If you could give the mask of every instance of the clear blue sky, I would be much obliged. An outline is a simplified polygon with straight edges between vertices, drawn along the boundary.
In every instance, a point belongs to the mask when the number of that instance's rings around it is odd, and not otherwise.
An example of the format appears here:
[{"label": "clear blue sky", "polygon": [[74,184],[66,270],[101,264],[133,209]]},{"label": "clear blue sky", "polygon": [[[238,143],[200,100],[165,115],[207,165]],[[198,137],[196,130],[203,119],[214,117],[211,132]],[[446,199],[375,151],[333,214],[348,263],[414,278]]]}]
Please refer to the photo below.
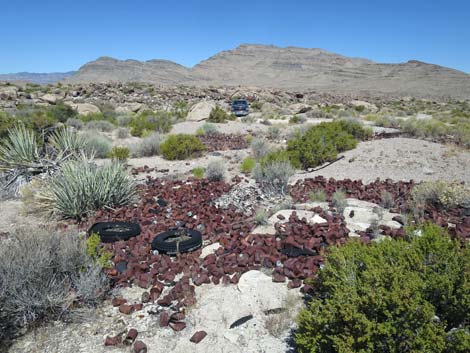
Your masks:
[{"label": "clear blue sky", "polygon": [[189,67],[221,50],[231,49],[242,43],[252,43],[321,48],[349,56],[364,57],[380,62],[400,62],[415,59],[451,67],[470,72],[470,0],[341,0],[229,1],[202,0],[198,1],[118,0],[14,0],[0,0],[0,73],[24,71],[37,72],[67,71],[77,69],[83,64],[104,55],[123,59],[132,58],[140,60],[169,59]]}]

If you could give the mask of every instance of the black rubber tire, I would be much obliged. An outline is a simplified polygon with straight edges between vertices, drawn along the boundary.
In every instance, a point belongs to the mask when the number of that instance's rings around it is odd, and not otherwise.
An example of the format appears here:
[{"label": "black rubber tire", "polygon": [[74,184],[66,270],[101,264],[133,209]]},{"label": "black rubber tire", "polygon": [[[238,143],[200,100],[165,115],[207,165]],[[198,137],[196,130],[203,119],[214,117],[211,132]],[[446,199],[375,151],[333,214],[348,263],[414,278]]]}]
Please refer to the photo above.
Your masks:
[{"label": "black rubber tire", "polygon": [[171,230],[158,234],[153,240],[151,245],[153,250],[157,250],[162,253],[165,253],[170,255],[180,253],[192,251],[201,247],[202,245],[202,234],[196,230],[184,229],[185,234],[191,238],[178,243],[176,242],[166,241],[167,239],[172,237],[182,230]]},{"label": "black rubber tire", "polygon": [[126,222],[98,222],[91,227],[88,232],[89,234],[96,233],[100,236],[101,242],[106,243],[110,243],[123,240],[127,240],[140,234],[141,233],[141,229],[140,225],[136,223]]}]

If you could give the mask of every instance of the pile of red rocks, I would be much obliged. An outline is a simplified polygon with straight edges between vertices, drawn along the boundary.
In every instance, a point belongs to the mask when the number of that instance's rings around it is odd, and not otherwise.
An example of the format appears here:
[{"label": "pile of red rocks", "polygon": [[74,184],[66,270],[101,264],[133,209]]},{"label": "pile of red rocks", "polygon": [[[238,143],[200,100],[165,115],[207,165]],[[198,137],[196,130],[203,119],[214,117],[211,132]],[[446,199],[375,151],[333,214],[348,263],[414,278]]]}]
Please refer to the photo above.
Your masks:
[{"label": "pile of red rocks", "polygon": [[[112,259],[115,266],[107,272],[115,285],[127,286],[132,283],[147,290],[142,297],[142,302],[153,302],[178,312],[185,307],[195,303],[195,287],[205,283],[237,284],[242,273],[252,270],[258,270],[263,267],[273,269],[273,281],[284,281],[289,278],[289,288],[300,287],[305,279],[313,277],[323,260],[324,249],[329,245],[345,243],[348,232],[341,217],[329,215],[320,208],[316,210],[327,222],[311,225],[304,219],[298,219],[295,212],[291,217],[290,221],[278,229],[279,235],[253,235],[249,233],[255,224],[233,208],[219,209],[211,202],[230,190],[230,185],[222,182],[209,183],[204,180],[194,180],[190,182],[149,179],[141,191],[141,199],[137,205],[115,210],[100,211],[88,224],[98,221],[117,220],[138,222],[142,228],[142,234],[132,239],[105,245],[114,255]],[[157,234],[175,225],[182,224],[191,229],[196,228],[202,232],[205,245],[217,242],[221,244],[215,252],[201,258],[201,250],[172,257],[152,252],[150,243]],[[316,252],[317,256],[301,256],[294,258],[283,255],[281,251],[286,245],[299,246]],[[116,301],[115,305],[119,307],[121,312],[128,313],[141,309],[141,304],[130,305]],[[168,321],[168,325],[175,330],[184,328],[177,317]],[[163,207],[156,202],[163,198],[168,204]]]},{"label": "pile of red rocks", "polygon": [[203,142],[209,152],[217,151],[234,150],[246,149],[248,146],[245,136],[241,135],[216,133],[218,134],[210,134],[197,137]]},{"label": "pile of red rocks", "polygon": [[[343,180],[327,179],[319,175],[318,177],[299,180],[291,189],[291,195],[295,202],[304,202],[308,200],[311,191],[322,190],[326,193],[328,201],[331,201],[332,194],[338,190],[344,190],[348,197],[375,203],[379,205],[383,203],[382,197],[384,191],[388,192],[393,198],[393,206],[389,211],[404,214],[409,212],[409,204],[412,189],[415,184],[412,180],[408,182],[403,181],[395,182],[389,179],[383,180],[377,180],[369,184],[365,184],[360,180],[355,180],[345,179]],[[432,222],[444,227],[449,231],[450,235],[462,239],[470,239],[470,216],[463,207],[459,207],[449,210],[444,210],[434,205],[427,205],[424,214],[424,219]],[[400,237],[404,236],[404,229],[394,230],[382,225],[382,234]],[[402,219],[396,219],[399,223],[403,224]]]},{"label": "pile of red rocks", "polygon": [[332,178],[327,179],[321,176],[300,180],[291,188],[291,195],[295,202],[304,202],[308,200],[311,191],[322,190],[326,193],[328,201],[331,201],[332,194],[339,190],[345,191],[348,197],[379,204],[383,204],[383,192],[388,192],[393,198],[394,206],[390,211],[397,212],[405,207],[409,199],[411,191],[414,185],[412,180],[408,182],[403,181],[395,182],[389,179],[383,180],[377,180],[369,184],[365,184],[360,180],[352,180],[348,179],[340,180],[336,180]]}]

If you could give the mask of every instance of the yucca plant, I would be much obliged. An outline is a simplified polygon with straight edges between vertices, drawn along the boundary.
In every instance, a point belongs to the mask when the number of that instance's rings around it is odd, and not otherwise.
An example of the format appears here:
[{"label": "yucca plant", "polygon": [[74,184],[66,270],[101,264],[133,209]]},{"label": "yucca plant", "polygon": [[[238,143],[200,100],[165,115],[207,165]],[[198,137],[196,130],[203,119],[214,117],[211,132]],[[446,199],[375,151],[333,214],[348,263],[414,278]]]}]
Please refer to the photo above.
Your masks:
[{"label": "yucca plant", "polygon": [[87,143],[86,137],[69,128],[63,128],[57,130],[53,132],[49,140],[49,143],[52,148],[58,159],[67,158],[72,158],[76,159],[80,158],[84,156],[89,159],[93,159],[94,152]]},{"label": "yucca plant", "polygon": [[49,185],[51,191],[53,195],[55,212],[61,217],[79,219],[98,209],[105,207],[111,208],[123,206],[130,203],[136,194],[136,187],[135,183],[125,171],[120,163],[116,161],[106,165],[98,167],[86,160],[70,161],[64,164],[59,173],[52,178]]},{"label": "yucca plant", "polygon": [[0,146],[0,170],[7,170],[15,168],[26,168],[31,166],[38,162],[39,156],[37,138],[35,132],[26,128],[24,125],[20,124],[8,130],[8,137],[4,140]]}]

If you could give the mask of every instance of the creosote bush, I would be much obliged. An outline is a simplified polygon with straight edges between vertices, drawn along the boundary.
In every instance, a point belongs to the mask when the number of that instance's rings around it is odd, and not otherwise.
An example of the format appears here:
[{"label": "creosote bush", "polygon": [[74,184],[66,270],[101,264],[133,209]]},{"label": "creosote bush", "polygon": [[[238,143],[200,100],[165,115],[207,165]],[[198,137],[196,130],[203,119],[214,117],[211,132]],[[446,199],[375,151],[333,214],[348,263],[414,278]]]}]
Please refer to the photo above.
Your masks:
[{"label": "creosote bush", "polygon": [[153,132],[166,133],[170,131],[175,119],[171,112],[162,111],[154,112],[150,111],[146,111],[133,117],[129,124],[130,129],[132,136],[142,137],[146,132],[151,133]]},{"label": "creosote bush", "polygon": [[470,251],[468,247],[461,248],[459,243],[450,239],[441,228],[435,225],[427,225],[422,229],[421,236],[414,236],[407,240],[389,240],[365,245],[358,241],[351,241],[344,246],[330,249],[325,266],[318,274],[318,279],[314,282],[315,292],[311,301],[298,317],[298,329],[295,338],[299,352],[362,352],[366,353],[397,352],[461,353],[470,351],[469,317],[470,313]]},{"label": "creosote bush", "polygon": [[208,120],[208,122],[215,123],[223,123],[227,121],[225,120],[233,120],[231,116],[227,114],[225,110],[218,106],[215,106],[211,111]]},{"label": "creosote bush", "polygon": [[101,300],[108,290],[108,282],[100,264],[87,254],[85,240],[76,233],[59,234],[52,229],[36,228],[32,229],[26,228],[18,229],[11,234],[9,240],[1,243],[0,253],[0,342],[13,338],[18,334],[21,329],[39,321],[61,318],[74,307],[80,304],[94,304]]},{"label": "creosote bush", "polygon": [[213,181],[222,181],[225,179],[226,171],[226,166],[223,160],[222,159],[218,159],[216,160],[210,161],[205,170],[205,175],[208,180]]},{"label": "creosote bush", "polygon": [[164,158],[168,160],[182,160],[200,155],[207,148],[196,136],[187,134],[177,134],[175,135],[169,135],[165,141],[160,145],[161,152]]},{"label": "creosote bush", "polygon": [[61,217],[79,219],[101,208],[106,207],[114,208],[126,205],[132,201],[136,194],[136,187],[135,183],[123,168],[119,162],[113,162],[99,167],[85,160],[81,161],[71,161],[63,165],[59,173],[50,179],[48,192],[51,196],[54,211]]}]

